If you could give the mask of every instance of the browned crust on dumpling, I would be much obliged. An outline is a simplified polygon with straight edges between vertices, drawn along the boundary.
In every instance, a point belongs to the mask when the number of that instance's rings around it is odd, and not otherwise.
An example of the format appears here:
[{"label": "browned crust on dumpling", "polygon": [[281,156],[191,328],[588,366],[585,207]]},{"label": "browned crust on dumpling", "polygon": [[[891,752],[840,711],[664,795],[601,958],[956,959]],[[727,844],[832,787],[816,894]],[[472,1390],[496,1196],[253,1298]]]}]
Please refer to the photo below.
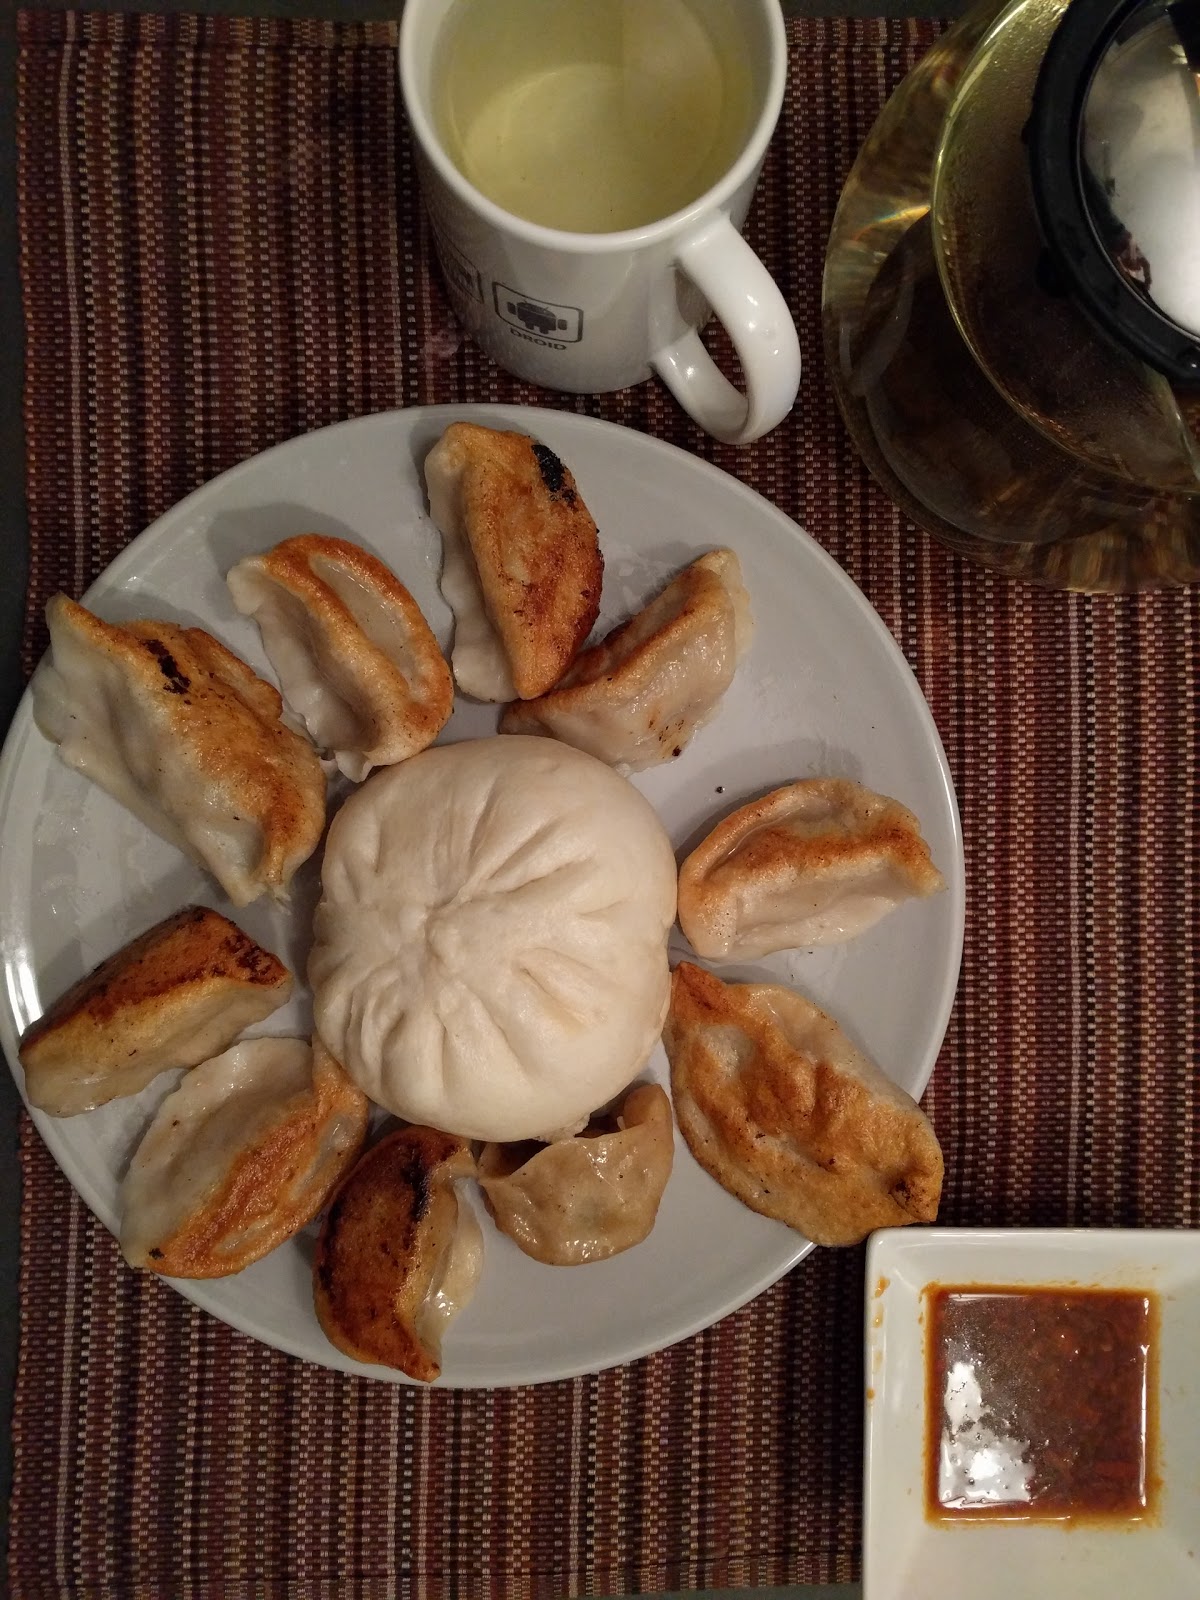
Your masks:
[{"label": "browned crust on dumpling", "polygon": [[[61,593],[46,605],[49,628],[64,627],[119,664],[120,672],[141,690],[144,706],[166,741],[175,742],[187,755],[213,798],[241,820],[251,820],[261,831],[261,853],[251,872],[255,891],[282,895],[296,869],[318,845],[325,821],[325,782],[318,758],[308,742],[281,723],[282,701],[277,691],[221,643],[202,629],[181,627],[165,621],[139,620],[124,626],[107,623]],[[252,896],[234,894],[231,883],[223,885],[239,904]]]},{"label": "browned crust on dumpling", "polygon": [[[300,601],[320,632],[347,663],[355,666],[357,683],[370,724],[366,753],[377,765],[404,759],[431,744],[453,711],[454,686],[450,670],[430,626],[410,592],[377,556],[347,540],[307,533],[283,541],[265,553],[239,564],[256,568]],[[406,647],[417,667],[410,679],[368,635],[343,598],[322,575],[323,564],[347,576],[395,613],[406,634]]]},{"label": "browned crust on dumpling", "polygon": [[[866,859],[885,859],[903,873],[915,895],[928,895],[945,888],[944,878],[932,862],[916,816],[898,801],[868,792],[852,780],[821,778],[797,780],[733,811],[716,826],[686,860],[680,872],[681,886],[686,880],[690,890],[699,890],[701,873],[719,873],[721,863],[737,849],[744,868],[771,878],[789,878],[799,869],[825,869]],[[813,838],[799,838],[785,828],[775,826],[777,819],[785,819],[805,792],[821,789],[833,803],[855,809],[862,824],[854,833],[829,830]]]},{"label": "browned crust on dumpling", "polygon": [[440,1376],[440,1353],[423,1342],[417,1324],[422,1303],[452,1242],[458,1222],[458,1202],[453,1180],[473,1174],[474,1162],[466,1141],[430,1128],[411,1126],[390,1134],[366,1152],[337,1192],[324,1221],[314,1262],[314,1303],[319,1323],[332,1344],[354,1359],[395,1368],[424,1383]]},{"label": "browned crust on dumpling", "polygon": [[[749,882],[783,891],[798,881],[848,868],[866,870],[885,864],[896,872],[912,897],[924,898],[946,888],[943,876],[933,862],[916,816],[900,802],[868,790],[853,780],[823,777],[797,780],[737,809],[719,822],[682,864],[679,875],[678,912],[681,929],[701,954],[716,957],[716,950],[707,948],[735,917],[739,886]],[[835,821],[814,820],[814,833],[806,836],[787,824],[809,800],[852,813],[854,826],[848,830]]]},{"label": "browned crust on dumpling", "polygon": [[517,696],[525,700],[545,692],[561,677],[597,620],[604,572],[596,525],[580,495],[571,472],[551,450],[526,435],[459,422],[447,428],[440,447],[463,453],[462,499],[465,530],[476,565],[485,606],[508,659]]},{"label": "browned crust on dumpling", "polygon": [[271,992],[276,1005],[282,1003],[290,993],[292,978],[284,965],[222,914],[204,906],[188,906],[147,930],[78,981],[26,1030],[21,1042],[21,1057],[53,1031],[106,1029],[115,1020],[126,1021],[130,1010],[179,990],[229,981]]},{"label": "browned crust on dumpling", "polygon": [[[175,1236],[159,1240],[143,1264],[161,1275],[194,1278],[226,1276],[244,1269],[304,1227],[320,1210],[358,1154],[366,1134],[370,1108],[368,1099],[319,1041],[314,1038],[312,1085],[282,1107],[262,1136],[252,1140],[230,1166],[221,1184]],[[333,1147],[325,1137],[334,1119],[342,1121],[345,1136]],[[241,1249],[230,1249],[230,1243],[247,1234]],[[287,1189],[304,1173],[304,1182],[289,1194]],[[323,1159],[313,1165],[325,1145]]]},{"label": "browned crust on dumpling", "polygon": [[[728,1191],[753,1210],[786,1223],[820,1245],[853,1245],[877,1228],[935,1221],[943,1177],[942,1153],[932,1127],[916,1103],[848,1044],[834,1021],[795,993],[775,984],[728,984],[690,963],[681,963],[673,974],[671,1007],[663,1037],[671,1067],[672,1096],[678,1124],[697,1162]],[[792,1021],[818,1044],[809,1054],[792,1046],[782,1021]]]},{"label": "browned crust on dumpling", "polygon": [[[215,637],[200,628],[185,628],[169,622],[142,619],[120,626],[103,622],[75,602],[66,602],[97,626],[92,631],[102,630],[111,645],[120,650],[120,633],[125,633],[140,643],[154,665],[145,667],[144,676],[164,692],[176,696],[180,707],[187,707],[197,693],[215,689],[216,685],[196,681],[196,668],[203,677],[214,679],[234,693],[241,708],[266,724],[278,723],[284,706],[277,690],[257,675],[245,662]],[[230,720],[239,721],[236,705],[229,710]],[[154,678],[156,668],[161,682]]]},{"label": "browned crust on dumpling", "polygon": [[679,755],[695,729],[679,721],[661,720],[661,696],[653,691],[667,669],[686,670],[689,646],[699,630],[725,630],[729,637],[730,679],[736,664],[738,623],[729,583],[731,566],[740,590],[737,559],[729,550],[708,552],[679,572],[643,609],[579,655],[561,681],[547,693],[508,705],[501,719],[501,733],[557,734],[558,719],[585,716],[598,704],[622,702],[637,719],[636,754],[639,765],[647,765],[647,748],[653,748],[656,761]]},{"label": "browned crust on dumpling", "polygon": [[642,1242],[651,1233],[672,1166],[674,1146],[670,1101],[661,1086],[642,1083],[628,1091],[616,1117],[597,1120],[576,1137],[538,1146],[488,1143],[479,1154],[479,1179],[488,1209],[498,1228],[512,1239],[524,1253],[547,1265],[571,1266],[605,1260]]},{"label": "browned crust on dumpling", "polygon": [[[164,1069],[193,1064],[195,1059],[151,1062],[143,1072],[131,1071],[131,1058],[156,1047],[154,1035],[166,1016],[173,1028],[180,1025],[180,1014],[206,1012],[224,996],[244,999],[249,991],[262,1000],[245,1022],[264,1019],[288,999],[293,979],[284,964],[221,914],[204,906],[188,906],[147,930],[74,984],[24,1033],[18,1050],[31,1103],[58,1116],[94,1108],[118,1096],[136,1093]],[[85,1076],[86,1090],[64,1080],[73,1067]]]}]

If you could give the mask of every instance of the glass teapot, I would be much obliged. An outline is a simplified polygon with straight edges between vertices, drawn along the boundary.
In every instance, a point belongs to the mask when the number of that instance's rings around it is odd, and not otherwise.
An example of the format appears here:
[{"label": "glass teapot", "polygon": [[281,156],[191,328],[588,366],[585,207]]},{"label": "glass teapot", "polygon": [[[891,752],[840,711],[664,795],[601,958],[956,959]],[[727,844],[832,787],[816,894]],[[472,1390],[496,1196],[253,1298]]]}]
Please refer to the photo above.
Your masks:
[{"label": "glass teapot", "polygon": [[1200,580],[1200,0],[985,0],[937,43],[890,99],[855,163],[836,212],[824,271],[823,320],[829,374],[850,431],[872,471],[905,512],[951,547],[1007,573],[1068,589],[1124,591]]}]

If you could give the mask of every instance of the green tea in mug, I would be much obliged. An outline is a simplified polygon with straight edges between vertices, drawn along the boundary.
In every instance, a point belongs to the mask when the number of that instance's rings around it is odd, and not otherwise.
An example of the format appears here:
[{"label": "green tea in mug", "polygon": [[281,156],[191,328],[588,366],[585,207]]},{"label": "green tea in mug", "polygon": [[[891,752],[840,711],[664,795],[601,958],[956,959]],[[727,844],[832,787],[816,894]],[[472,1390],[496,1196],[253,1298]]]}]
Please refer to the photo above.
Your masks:
[{"label": "green tea in mug", "polygon": [[474,187],[508,212],[538,224],[570,232],[609,232],[647,225],[684,208],[704,194],[733,164],[750,135],[754,100],[749,61],[737,27],[737,7],[724,0],[456,0],[446,19],[436,67],[436,117],[439,134],[453,162]]}]

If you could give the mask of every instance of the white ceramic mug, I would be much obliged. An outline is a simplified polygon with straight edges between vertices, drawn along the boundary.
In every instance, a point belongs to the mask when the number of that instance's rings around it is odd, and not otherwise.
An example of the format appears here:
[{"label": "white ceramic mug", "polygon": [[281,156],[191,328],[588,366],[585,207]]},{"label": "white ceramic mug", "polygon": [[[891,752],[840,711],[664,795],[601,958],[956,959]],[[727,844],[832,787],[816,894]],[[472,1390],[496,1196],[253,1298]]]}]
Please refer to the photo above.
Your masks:
[{"label": "white ceramic mug", "polygon": [[[617,232],[576,232],[524,220],[479,192],[452,160],[437,124],[440,35],[456,0],[405,0],[399,50],[401,88],[416,141],[421,180],[439,258],[455,312],[468,332],[498,364],[519,377],[568,393],[597,393],[628,387],[658,372],[684,409],[709,433],[728,443],[746,444],[778,425],[793,407],[801,375],[797,332],[781,292],[739,233],[782,105],[787,67],[786,39],[779,0],[671,0],[671,4],[738,29],[748,91],[745,137],[727,169],[697,199],[663,218]],[[744,394],[717,369],[698,335],[711,310],[726,328],[742,365]],[[508,0],[488,0],[489,8],[503,8]]]}]

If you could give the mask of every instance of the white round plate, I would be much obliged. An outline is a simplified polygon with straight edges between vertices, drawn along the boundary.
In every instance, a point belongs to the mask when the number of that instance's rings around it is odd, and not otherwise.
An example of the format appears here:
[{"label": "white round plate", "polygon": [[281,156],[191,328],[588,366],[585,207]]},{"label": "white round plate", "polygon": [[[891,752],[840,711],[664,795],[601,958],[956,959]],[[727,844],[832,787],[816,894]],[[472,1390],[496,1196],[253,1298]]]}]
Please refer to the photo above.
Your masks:
[{"label": "white round plate", "polygon": [[[952,783],[930,711],[901,653],[876,613],[838,565],[778,510],[727,474],[658,440],[571,413],[487,406],[454,406],[371,415],[301,437],[252,459],[198,490],[129,545],[83,598],[110,621],[150,616],[201,624],[270,678],[255,626],[235,613],[223,577],[235,560],[304,531],[347,537],[376,551],[409,587],[445,646],[452,621],[436,587],[441,543],[425,511],[421,462],[448,422],[464,418],[532,433],[565,459],[598,523],[606,562],[601,629],[624,617],[699,552],[726,544],[739,553],[756,620],[755,640],[718,714],[676,761],[636,777],[680,849],[738,803],[800,775],[844,774],[901,800],[917,813],[949,891],[904,907],[852,944],[813,953],[791,952],[724,974],[788,980],[827,1009],[902,1087],[918,1096],[928,1080],[950,1014],[961,953],[964,900],[962,849]],[[782,1275],[811,1247],[793,1232],[744,1208],[701,1171],[681,1140],[655,1230],[644,1244],[605,1263],[556,1270],[525,1257],[485,1219],[486,1265],[476,1296],[445,1337],[443,1385],[496,1387],[565,1378],[629,1360],[688,1336],[742,1305]],[[18,1037],[66,987],[133,936],[191,900],[230,910],[213,882],[86,780],[66,768],[35,728],[25,697],[0,760],[0,951],[4,980],[0,1028],[16,1077]],[[325,1340],[311,1309],[312,1228],[238,1276],[174,1285],[198,1305],[249,1335],[307,1360],[403,1382],[397,1374],[348,1361]],[[33,1114],[53,1157],[101,1222],[116,1230],[119,1179],[143,1126],[177,1075],[166,1075],[137,1096],[67,1120]],[[234,918],[302,977],[319,872],[314,860],[298,876],[290,909],[258,902]],[[494,733],[497,709],[459,701],[443,742]],[[310,1006],[304,993],[262,1028],[275,1034],[308,1031]],[[661,1046],[648,1070],[668,1082]]]}]

